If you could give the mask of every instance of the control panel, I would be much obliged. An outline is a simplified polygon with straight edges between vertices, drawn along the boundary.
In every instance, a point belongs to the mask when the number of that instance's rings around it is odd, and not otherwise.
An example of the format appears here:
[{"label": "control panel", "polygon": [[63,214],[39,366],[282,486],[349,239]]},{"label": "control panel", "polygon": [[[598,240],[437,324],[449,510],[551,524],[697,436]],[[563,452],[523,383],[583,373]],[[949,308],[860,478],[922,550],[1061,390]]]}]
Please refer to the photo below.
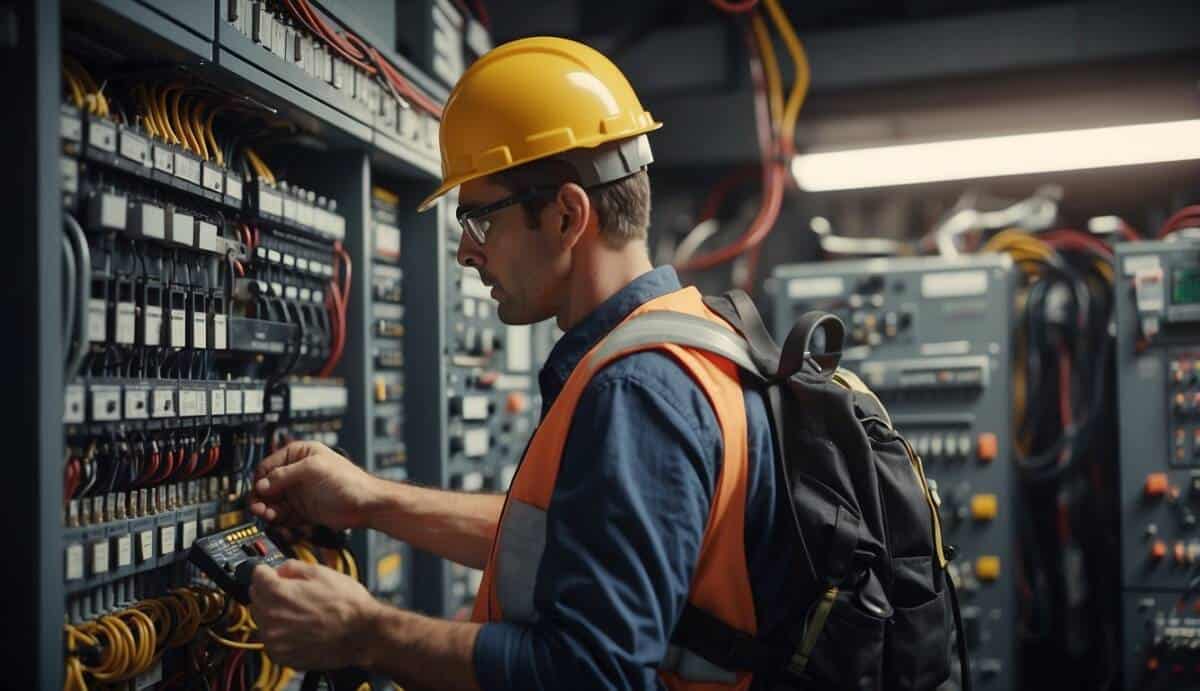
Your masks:
[{"label": "control panel", "polygon": [[[533,327],[503,324],[497,312],[497,305],[475,270],[458,266],[455,256],[462,231],[453,213],[457,200],[453,193],[440,201],[436,213],[409,216],[402,262],[405,296],[421,295],[419,300],[405,300],[404,313],[407,323],[424,325],[422,339],[406,338],[404,403],[409,475],[416,482],[465,491],[505,492],[539,416],[534,352]],[[418,609],[447,617],[467,617],[482,574],[419,552],[414,557],[414,601]]]},{"label": "control panel", "polygon": [[1200,614],[1194,606],[1200,583],[1200,532],[1197,528],[1197,513],[1200,509],[1200,242],[1183,241],[1124,244],[1117,248],[1116,311],[1117,347],[1117,392],[1120,447],[1121,556],[1122,560],[1124,670],[1127,688],[1200,688],[1200,636]]},{"label": "control panel", "polygon": [[[960,592],[964,628],[976,689],[1014,689],[1016,676],[1015,479],[1011,456],[1011,382],[1008,375],[1013,327],[1011,312],[1014,278],[1011,261],[1001,256],[951,258],[913,258],[835,262],[777,267],[769,284],[774,302],[774,331],[780,343],[800,315],[809,310],[826,310],[839,316],[847,326],[847,340],[841,365],[855,371],[886,405],[898,430],[907,437],[923,460],[925,470],[940,497],[943,528],[947,541],[959,550],[949,569]],[[952,679],[944,688],[959,688],[961,673],[955,656]]]}]

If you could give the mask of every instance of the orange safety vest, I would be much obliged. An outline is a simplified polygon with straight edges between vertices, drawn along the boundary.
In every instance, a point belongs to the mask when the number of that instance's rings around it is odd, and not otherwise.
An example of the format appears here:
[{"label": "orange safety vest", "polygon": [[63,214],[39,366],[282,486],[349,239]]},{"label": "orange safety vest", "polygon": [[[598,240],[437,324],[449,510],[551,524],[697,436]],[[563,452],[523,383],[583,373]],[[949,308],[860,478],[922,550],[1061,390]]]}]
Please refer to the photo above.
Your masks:
[{"label": "orange safety vest", "polygon": [[[546,514],[554,489],[565,443],[579,398],[593,374],[617,358],[640,350],[657,349],[670,353],[703,390],[713,408],[723,435],[723,459],[689,595],[690,602],[739,630],[753,635],[758,632],[744,544],[744,523],[749,467],[747,427],[743,393],[736,365],[717,355],[672,344],[655,343],[609,353],[602,339],[577,365],[534,435],[512,482],[471,616],[474,622],[506,621],[531,623],[534,619],[533,596],[536,576],[545,546]],[[692,652],[672,646],[658,673],[671,690],[748,690],[753,675],[723,670]],[[625,320],[652,310],[668,310],[701,317],[730,329],[724,321],[704,306],[700,292],[690,287],[656,298],[635,309]]]}]

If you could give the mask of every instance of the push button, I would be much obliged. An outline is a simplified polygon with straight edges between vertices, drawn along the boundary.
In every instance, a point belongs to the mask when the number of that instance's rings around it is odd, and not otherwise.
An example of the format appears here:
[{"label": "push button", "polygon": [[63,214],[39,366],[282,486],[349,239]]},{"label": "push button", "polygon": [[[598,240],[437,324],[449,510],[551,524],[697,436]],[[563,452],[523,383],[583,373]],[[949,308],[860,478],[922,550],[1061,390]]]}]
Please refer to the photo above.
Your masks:
[{"label": "push button", "polygon": [[1160,472],[1147,474],[1144,486],[1145,496],[1149,498],[1156,498],[1164,496],[1167,492],[1168,488],[1168,478],[1166,473]]}]

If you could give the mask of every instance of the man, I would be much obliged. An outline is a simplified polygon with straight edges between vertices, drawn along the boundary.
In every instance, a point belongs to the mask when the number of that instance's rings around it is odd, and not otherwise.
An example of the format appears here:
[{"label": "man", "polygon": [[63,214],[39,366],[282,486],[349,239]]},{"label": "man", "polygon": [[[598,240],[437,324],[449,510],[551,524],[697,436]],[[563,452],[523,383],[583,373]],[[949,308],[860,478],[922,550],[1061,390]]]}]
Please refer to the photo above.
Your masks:
[{"label": "man", "polygon": [[597,349],[607,334],[632,315],[654,309],[683,311],[714,320],[693,288],[682,290],[672,268],[652,269],[646,245],[650,201],[647,132],[658,128],[613,63],[584,45],[559,39],[533,38],[502,45],[471,66],[449,97],[441,128],[444,182],[423,206],[459,186],[460,264],[479,270],[507,324],[527,324],[554,317],[564,333],[539,375],[544,415],[507,495],[467,494],[381,481],[316,443],[294,443],[266,459],[259,469],[250,510],[267,521],[376,529],[448,559],[486,571],[471,623],[432,619],[377,603],[359,583],[330,569],[290,561],[275,570],[255,570],[251,608],[269,654],[281,664],[316,669],[357,665],[421,688],[541,689],[749,688],[753,676],[724,670],[669,642],[687,602],[750,634],[766,634],[791,611],[787,581],[792,553],[785,490],[775,481],[769,422],[759,393],[741,388],[735,366],[718,357],[675,346],[659,346],[614,358]]}]

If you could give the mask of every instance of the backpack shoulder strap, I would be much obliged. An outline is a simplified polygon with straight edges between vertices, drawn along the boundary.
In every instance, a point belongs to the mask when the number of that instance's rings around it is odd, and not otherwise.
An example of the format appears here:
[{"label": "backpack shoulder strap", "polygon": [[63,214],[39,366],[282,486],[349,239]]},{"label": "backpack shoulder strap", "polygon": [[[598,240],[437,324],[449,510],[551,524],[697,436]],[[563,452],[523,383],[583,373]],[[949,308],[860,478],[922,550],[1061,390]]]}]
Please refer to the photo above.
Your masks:
[{"label": "backpack shoulder strap", "polygon": [[701,317],[673,311],[654,311],[637,316],[614,329],[595,352],[594,362],[603,362],[612,355],[640,346],[651,344],[674,344],[703,350],[725,357],[760,380],[767,378],[759,368],[746,341],[737,335]]}]

